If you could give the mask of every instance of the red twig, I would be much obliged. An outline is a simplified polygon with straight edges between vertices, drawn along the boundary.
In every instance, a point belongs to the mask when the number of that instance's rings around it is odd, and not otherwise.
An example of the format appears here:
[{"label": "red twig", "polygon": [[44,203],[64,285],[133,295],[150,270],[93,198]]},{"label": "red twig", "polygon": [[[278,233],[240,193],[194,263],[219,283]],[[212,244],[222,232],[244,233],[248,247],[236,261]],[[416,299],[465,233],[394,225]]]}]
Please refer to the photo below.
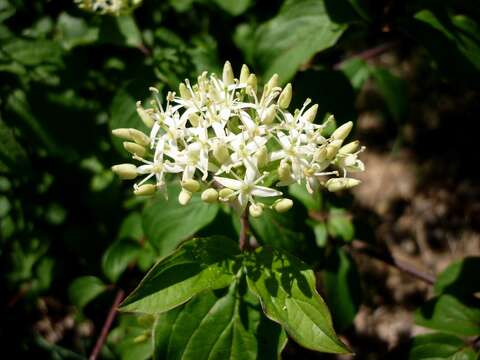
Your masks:
[{"label": "red twig", "polygon": [[358,53],[351,56],[346,59],[339,62],[332,67],[336,70],[340,69],[343,63],[348,60],[352,59],[357,58],[364,60],[368,60],[376,57],[384,53],[398,45],[398,43],[396,42],[388,42],[377,46]]},{"label": "red twig", "polygon": [[117,292],[114,300],[101,330],[101,332],[97,340],[94,348],[88,360],[96,360],[104,343],[105,343],[108,333],[117,313],[117,308],[124,297],[124,292],[121,288]]},{"label": "red twig", "polygon": [[248,219],[249,215],[248,206],[241,215],[240,221],[241,223],[240,233],[239,240],[239,246],[241,251],[245,250],[249,248],[248,236],[250,225],[249,226],[249,221]]}]

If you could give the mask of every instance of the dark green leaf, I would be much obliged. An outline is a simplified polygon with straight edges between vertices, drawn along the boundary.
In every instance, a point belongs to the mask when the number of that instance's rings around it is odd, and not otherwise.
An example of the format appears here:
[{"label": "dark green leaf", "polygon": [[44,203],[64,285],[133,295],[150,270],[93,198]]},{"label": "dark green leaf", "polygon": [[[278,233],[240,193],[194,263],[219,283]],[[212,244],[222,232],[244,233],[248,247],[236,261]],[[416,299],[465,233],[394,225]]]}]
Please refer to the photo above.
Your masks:
[{"label": "dark green leaf", "polygon": [[329,214],[327,222],[328,231],[331,236],[340,238],[344,241],[349,241],[353,240],[355,233],[354,226],[351,220],[351,216],[343,209],[332,209]]},{"label": "dark green leaf", "polygon": [[370,77],[370,68],[366,62],[362,59],[357,58],[353,58],[346,61],[342,62],[340,69],[347,76],[351,83],[353,87],[356,91],[360,91],[364,84]]},{"label": "dark green leaf", "polygon": [[153,326],[155,321],[155,317],[150,315],[126,314],[121,314],[118,326],[110,332],[108,339],[108,343],[115,345],[115,351],[118,352],[122,360],[142,360],[151,359],[153,352],[153,343],[152,338]]},{"label": "dark green leaf", "polygon": [[332,252],[327,259],[326,266],[323,275],[323,281],[326,300],[332,313],[334,320],[339,329],[345,329],[352,324],[361,303],[361,295],[360,278],[353,260],[343,249],[336,247]]},{"label": "dark green leaf", "polygon": [[443,293],[453,295],[457,297],[461,296],[468,297],[477,292],[480,292],[480,281],[478,281],[478,276],[480,273],[480,257],[468,257],[460,261],[455,262],[449,265],[443,272],[438,275],[434,289],[436,294],[439,295]]},{"label": "dark green leaf", "polygon": [[103,281],[96,277],[92,276],[84,276],[78,278],[73,281],[68,290],[69,296],[70,301],[77,307],[82,308],[107,289],[106,285],[103,282]]},{"label": "dark green leaf", "polygon": [[228,238],[220,237],[194,239],[183,244],[177,251],[163,259],[151,269],[136,289],[127,298],[122,305],[122,310],[155,314],[169,310],[187,301],[195,295],[202,292],[226,287],[234,280],[240,264],[237,256],[239,252],[237,244]]},{"label": "dark green leaf", "polygon": [[424,304],[415,314],[416,323],[422,326],[454,334],[467,336],[480,335],[480,310],[478,301],[470,306],[450,295],[443,295],[433,299]]},{"label": "dark green leaf", "polygon": [[62,50],[59,44],[53,41],[41,39],[39,40],[28,40],[16,38],[2,46],[2,50],[9,56],[11,60],[15,61],[27,66],[34,66],[44,64],[49,64],[58,66],[62,65]]},{"label": "dark green leaf", "polygon": [[405,118],[408,108],[408,100],[406,84],[404,80],[394,75],[389,70],[378,68],[372,68],[370,71],[378,90],[383,96],[389,111],[396,121],[400,121]]},{"label": "dark green leaf", "polygon": [[122,240],[118,240],[109,246],[102,258],[102,269],[106,277],[112,282],[116,282],[123,272],[127,269],[128,265],[134,261],[138,256],[141,250],[141,247],[139,243],[131,240],[124,239]]},{"label": "dark green leaf", "polygon": [[91,44],[98,40],[99,30],[97,27],[90,27],[84,19],[75,17],[63,12],[59,17],[57,26],[58,30],[59,41],[66,50],[69,50],[77,46],[86,45]]},{"label": "dark green leaf", "polygon": [[298,200],[302,202],[305,207],[309,210],[315,210],[317,211],[321,209],[322,205],[322,197],[320,191],[316,191],[311,195],[307,190],[305,184],[298,184],[296,183],[289,186],[289,193],[293,196]]},{"label": "dark green leaf", "polygon": [[321,247],[325,247],[327,243],[328,237],[328,233],[326,223],[322,221],[322,222],[311,221],[310,223],[313,228],[314,233],[315,235],[315,239],[317,246]]},{"label": "dark green leaf", "polygon": [[232,284],[227,294],[223,296],[209,292],[197,296],[184,306],[161,315],[158,319],[155,330],[155,354],[154,359],[170,360],[179,359],[192,360],[211,359],[225,360],[232,359],[244,360],[253,359],[277,359],[285,343],[285,338],[280,326],[263,317],[257,300],[251,293],[239,288],[239,284]]},{"label": "dark green leaf", "polygon": [[266,79],[275,73],[279,74],[282,82],[286,82],[291,79],[300,66],[308,61],[313,55],[334,45],[345,30],[346,26],[332,22],[325,9],[323,0],[287,0],[276,17],[259,27],[256,34],[255,57]]},{"label": "dark green leaf", "polygon": [[176,184],[170,184],[167,189],[168,193],[168,201],[161,194],[155,197],[145,208],[143,214],[143,221],[144,229],[147,240],[153,244],[158,251],[160,256],[164,256],[170,253],[181,241],[190,237],[214,220],[218,211],[218,205],[204,203],[198,194],[194,194],[190,202],[185,206],[179,204],[178,199],[181,187]]},{"label": "dark green leaf", "polygon": [[0,171],[4,172],[11,171],[15,171],[16,173],[24,171],[30,168],[30,162],[27,156],[26,152],[23,148],[17,141],[12,130],[7,126],[0,117]]},{"label": "dark green leaf", "polygon": [[429,334],[417,336],[413,339],[409,355],[409,360],[475,360],[476,358],[475,354],[472,349],[466,348],[463,340],[455,336],[439,333],[432,333],[434,334]]},{"label": "dark green leaf", "polygon": [[264,311],[269,318],[281,324],[290,336],[302,346],[319,351],[333,353],[349,353],[348,348],[339,340],[334,331],[330,313],[325,303],[316,290],[316,284],[314,272],[297,259],[282,252],[261,247],[245,259],[245,265],[249,287],[260,299]]},{"label": "dark green leaf", "polygon": [[246,11],[250,4],[251,4],[251,0],[238,0],[234,1],[230,0],[213,0],[217,5],[232,15],[236,16],[241,14]]}]

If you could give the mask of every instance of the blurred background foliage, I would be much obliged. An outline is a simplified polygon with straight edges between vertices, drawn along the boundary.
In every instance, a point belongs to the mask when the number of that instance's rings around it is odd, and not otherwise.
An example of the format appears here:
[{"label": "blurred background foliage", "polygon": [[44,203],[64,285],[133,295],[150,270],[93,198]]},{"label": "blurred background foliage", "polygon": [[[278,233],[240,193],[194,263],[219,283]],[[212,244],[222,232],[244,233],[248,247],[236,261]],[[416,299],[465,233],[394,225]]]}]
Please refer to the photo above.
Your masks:
[{"label": "blurred background foliage", "polygon": [[[151,265],[193,234],[221,234],[236,238],[239,226],[228,209],[194,200],[187,208],[159,197],[148,201],[132,197],[131,188],[114,177],[109,167],[126,159],[120,143],[109,134],[113,127],[140,127],[134,102],[149,99],[148,86],[157,86],[163,93],[205,70],[219,73],[227,58],[238,71],[245,62],[264,80],[278,72],[283,83],[293,82],[294,102],[309,97],[320,105],[320,117],[333,113],[339,122],[356,121],[357,134],[367,145],[365,183],[353,194],[308,196],[300,186],[290,186],[290,195],[300,200],[291,212],[281,215],[269,211],[251,223],[258,242],[286,249],[318,269],[319,287],[331,309],[336,327],[360,358],[423,358],[434,350],[441,359],[460,353],[463,359],[475,359],[473,336],[479,336],[478,281],[473,281],[479,270],[478,258],[471,257],[448,267],[432,289],[355,254],[353,244],[358,239],[407,258],[430,271],[441,272],[451,260],[479,254],[480,195],[476,123],[480,115],[480,9],[475,1],[461,0],[376,1],[370,0],[145,0],[131,13],[114,16],[85,12],[69,1],[0,0],[0,175],[1,339],[14,354],[57,359],[82,359],[88,357],[118,289],[131,291]],[[102,351],[102,358],[145,359],[151,356],[152,318],[120,315]],[[308,352],[289,342],[283,357],[328,357]],[[442,332],[411,338],[420,331],[413,322]],[[174,185],[169,190],[174,200],[178,189]],[[447,323],[442,309],[450,310]],[[412,319],[412,311],[424,303]]]}]

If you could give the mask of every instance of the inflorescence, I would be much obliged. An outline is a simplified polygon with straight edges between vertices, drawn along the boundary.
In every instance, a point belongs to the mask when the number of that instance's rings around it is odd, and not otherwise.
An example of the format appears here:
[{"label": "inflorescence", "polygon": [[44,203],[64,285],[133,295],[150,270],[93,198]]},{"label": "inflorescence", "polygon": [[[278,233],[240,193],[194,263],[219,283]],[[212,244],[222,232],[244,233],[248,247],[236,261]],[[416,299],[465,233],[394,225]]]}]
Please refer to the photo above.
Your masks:
[{"label": "inflorescence", "polygon": [[282,89],[278,84],[277,73],[265,84],[261,93],[257,93],[257,78],[244,64],[239,79],[235,79],[231,64],[227,61],[223,69],[222,79],[205,71],[198,77],[196,85],[187,80],[179,85],[179,94],[168,92],[165,104],[160,100],[158,89],[150,88],[154,97],[151,108],[145,109],[137,101],[137,112],[144,123],[150,130],[149,136],[139,130],[122,128],[113,130],[113,134],[125,140],[124,147],[142,165],[122,164],[113,166],[112,170],[123,179],[135,179],[140,176],[145,176],[134,185],[134,194],[139,195],[149,195],[165,190],[167,173],[181,173],[181,190],[178,200],[183,206],[189,202],[194,192],[201,192],[201,199],[206,202],[237,202],[242,210],[248,206],[251,216],[260,216],[265,205],[258,198],[277,197],[270,207],[279,212],[287,211],[294,203],[289,199],[281,198],[282,192],[277,188],[296,183],[304,183],[310,193],[324,185],[330,192],[355,187],[360,181],[346,176],[350,172],[364,171],[364,165],[358,158],[358,154],[363,150],[358,141],[343,144],[352,129],[352,121],[339,126],[329,137],[325,136],[327,124],[335,121],[331,115],[322,125],[314,123],[319,106],[307,99],[301,108],[292,113],[288,110],[292,97],[292,87],[289,83]]},{"label": "inflorescence", "polygon": [[77,3],[78,7],[87,11],[103,14],[119,15],[128,13],[140,4],[143,0],[75,0],[75,3]]}]

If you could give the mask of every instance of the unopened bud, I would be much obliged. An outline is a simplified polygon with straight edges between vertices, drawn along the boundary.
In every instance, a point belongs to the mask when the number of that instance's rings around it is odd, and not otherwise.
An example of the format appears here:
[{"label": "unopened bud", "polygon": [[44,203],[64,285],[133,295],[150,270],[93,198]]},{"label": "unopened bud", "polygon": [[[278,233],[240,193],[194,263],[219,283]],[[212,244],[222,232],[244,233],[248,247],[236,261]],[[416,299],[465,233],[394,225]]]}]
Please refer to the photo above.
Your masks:
[{"label": "unopened bud", "polygon": [[149,145],[150,141],[149,137],[147,135],[140,131],[136,129],[132,128],[120,128],[112,130],[113,135],[126,140],[130,140],[140,145],[145,146]]},{"label": "unopened bud", "polygon": [[220,164],[224,164],[228,162],[230,159],[230,155],[227,147],[226,144],[220,141],[218,141],[213,144],[213,154],[215,158]]},{"label": "unopened bud", "polygon": [[226,202],[231,200],[231,197],[234,192],[234,190],[227,188],[223,188],[218,192],[220,200]]},{"label": "unopened bud", "polygon": [[152,128],[154,124],[154,121],[150,114],[143,108],[140,101],[136,102],[137,112],[143,122],[148,128]]},{"label": "unopened bud", "polygon": [[190,191],[183,189],[179,192],[178,201],[181,205],[186,205],[190,201],[192,197],[192,193]]},{"label": "unopened bud", "polygon": [[342,190],[351,188],[361,183],[361,181],[356,179],[350,178],[332,178],[327,181],[325,185],[330,192],[334,192]]},{"label": "unopened bud", "polygon": [[250,73],[249,69],[247,65],[243,64],[241,70],[240,74],[240,78],[239,80],[241,84],[247,84],[249,79]]},{"label": "unopened bud", "polygon": [[326,160],[328,155],[328,152],[326,148],[324,147],[320,147],[322,148],[317,149],[314,154],[314,158],[313,156],[315,162],[320,163]]},{"label": "unopened bud", "polygon": [[278,99],[278,103],[279,107],[283,109],[287,109],[290,104],[292,97],[292,87],[290,83],[288,83],[283,90],[280,95]]},{"label": "unopened bud", "polygon": [[113,130],[112,129],[112,134],[117,137],[126,140],[132,140],[130,134],[130,129],[126,128],[118,128]]},{"label": "unopened bud", "polygon": [[251,88],[254,93],[257,89],[257,80],[256,75],[252,73],[253,74],[250,74],[247,80],[247,86]]},{"label": "unopened bud", "polygon": [[201,118],[198,114],[194,113],[190,113],[192,114],[189,114],[189,120],[192,125],[192,126],[197,127],[199,124],[201,120]]},{"label": "unopened bud", "polygon": [[258,168],[262,168],[267,165],[268,159],[268,151],[266,147],[267,146],[262,146],[255,154],[257,161],[257,166]]},{"label": "unopened bud", "polygon": [[217,201],[219,193],[215,190],[216,189],[210,188],[202,192],[201,197],[202,201],[209,203],[213,203]]},{"label": "unopened bud", "polygon": [[179,88],[179,90],[180,96],[184,99],[188,100],[192,98],[191,94],[187,87],[184,83],[180,83]]},{"label": "unopened bud", "polygon": [[146,184],[139,186],[135,189],[134,190],[134,194],[138,196],[146,196],[153,195],[156,191],[157,189],[155,185],[153,184]]},{"label": "unopened bud", "polygon": [[284,182],[287,182],[291,180],[291,169],[289,164],[284,162],[285,163],[281,163],[278,169],[278,171],[279,179]]},{"label": "unopened bud", "polygon": [[279,80],[279,75],[276,73],[272,75],[272,76],[269,80],[265,86],[270,91],[274,88],[278,86]]},{"label": "unopened bud", "polygon": [[263,212],[263,208],[260,204],[256,204],[252,203],[249,207],[249,213],[252,217],[256,218],[261,216]]},{"label": "unopened bud", "polygon": [[306,121],[313,123],[314,121],[317,114],[318,108],[318,104],[314,104],[306,111],[305,112],[303,115]]},{"label": "unopened bud", "polygon": [[126,150],[132,154],[141,157],[145,156],[147,152],[147,149],[144,147],[136,143],[132,142],[124,142],[123,145]]},{"label": "unopened bud", "polygon": [[280,199],[276,201],[273,205],[273,209],[277,212],[279,213],[283,213],[291,209],[293,205],[293,201],[290,199],[283,198],[285,199]]},{"label": "unopened bud", "polygon": [[228,61],[226,61],[223,68],[223,81],[226,86],[231,85],[234,83],[234,75],[232,67],[230,62]]},{"label": "unopened bud", "polygon": [[262,116],[262,123],[266,124],[267,125],[272,124],[275,118],[276,112],[275,105],[270,105],[268,108],[263,111]]},{"label": "unopened bud", "polygon": [[342,140],[332,140],[326,147],[326,157],[328,160],[332,160],[337,154],[342,144]]},{"label": "unopened bud", "polygon": [[331,138],[340,140],[344,140],[349,134],[353,126],[353,122],[350,121],[342,125],[338,128],[332,133]]},{"label": "unopened bud", "polygon": [[137,172],[137,168],[135,165],[126,163],[124,164],[115,165],[111,167],[112,171],[118,175],[121,179],[126,180],[131,180],[136,178],[138,174]]},{"label": "unopened bud", "polygon": [[355,152],[359,149],[360,143],[357,139],[356,141],[351,142],[343,146],[339,149],[339,153],[344,154],[351,154]]},{"label": "unopened bud", "polygon": [[191,192],[197,192],[200,188],[200,183],[197,181],[193,179],[188,179],[184,181],[183,180],[181,184],[182,188],[183,188]]}]

